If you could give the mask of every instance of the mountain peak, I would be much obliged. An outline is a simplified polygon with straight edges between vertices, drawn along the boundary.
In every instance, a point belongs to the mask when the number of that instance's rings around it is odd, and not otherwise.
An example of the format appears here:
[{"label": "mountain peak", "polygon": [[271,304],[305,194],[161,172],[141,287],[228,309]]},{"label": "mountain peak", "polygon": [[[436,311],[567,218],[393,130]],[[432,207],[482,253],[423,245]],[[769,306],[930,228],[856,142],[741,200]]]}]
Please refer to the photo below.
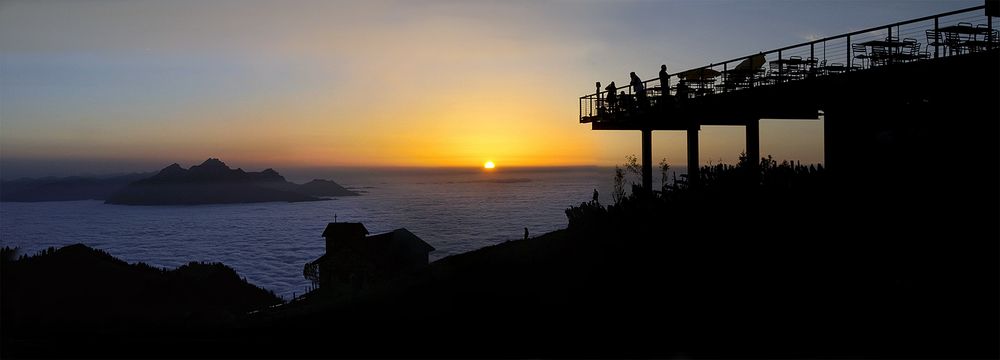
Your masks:
[{"label": "mountain peak", "polygon": [[248,172],[247,175],[251,180],[259,182],[286,182],[285,178],[276,171],[271,168],[269,168],[259,172]]},{"label": "mountain peak", "polygon": [[205,168],[224,168],[228,169],[228,167],[224,162],[217,158],[207,158],[202,164],[198,165],[198,167]]},{"label": "mountain peak", "polygon": [[188,171],[183,168],[177,163],[173,163],[159,171],[159,172],[156,176],[160,177],[173,176],[177,176],[182,175]]}]

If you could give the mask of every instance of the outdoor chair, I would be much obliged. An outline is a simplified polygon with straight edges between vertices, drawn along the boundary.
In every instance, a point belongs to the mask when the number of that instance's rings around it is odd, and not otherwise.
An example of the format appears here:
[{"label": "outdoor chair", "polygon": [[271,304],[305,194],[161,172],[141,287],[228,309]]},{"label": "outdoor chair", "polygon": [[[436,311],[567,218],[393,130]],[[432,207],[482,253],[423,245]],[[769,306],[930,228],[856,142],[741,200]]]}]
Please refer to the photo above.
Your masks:
[{"label": "outdoor chair", "polygon": [[871,66],[880,66],[885,65],[889,62],[891,54],[888,49],[884,46],[876,46],[871,46],[872,49],[870,57],[870,62]]},{"label": "outdoor chair", "polygon": [[926,50],[927,50],[929,54],[929,48],[932,47],[938,48],[939,47],[943,47],[946,45],[942,39],[941,35],[942,34],[934,30],[926,30],[925,33],[927,40]]},{"label": "outdoor chair", "polygon": [[857,43],[852,44],[852,48],[854,55],[854,59],[860,59],[860,64],[862,68],[867,67],[867,63],[871,61],[871,56],[867,52],[867,46]]},{"label": "outdoor chair", "polygon": [[964,43],[968,40],[963,40],[958,34],[950,32],[944,33],[945,37],[945,43],[948,47],[949,51],[949,55],[963,54],[965,52],[963,50],[967,48],[967,45]]}]

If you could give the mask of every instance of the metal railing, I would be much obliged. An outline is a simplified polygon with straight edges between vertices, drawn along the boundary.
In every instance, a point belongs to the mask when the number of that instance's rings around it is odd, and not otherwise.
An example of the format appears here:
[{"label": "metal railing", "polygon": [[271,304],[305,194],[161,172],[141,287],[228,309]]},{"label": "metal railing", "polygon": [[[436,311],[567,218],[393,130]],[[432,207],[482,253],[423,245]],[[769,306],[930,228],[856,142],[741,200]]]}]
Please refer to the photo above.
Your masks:
[{"label": "metal railing", "polygon": [[658,107],[662,102],[731,92],[811,78],[836,75],[878,67],[977,52],[1000,47],[1000,36],[994,26],[992,17],[986,15],[982,5],[819,39],[708,65],[668,75],[665,89],[659,77],[642,81],[640,90],[628,85],[615,87],[614,104],[609,99],[609,91],[603,90],[580,97],[580,122],[611,120],[621,115]]}]

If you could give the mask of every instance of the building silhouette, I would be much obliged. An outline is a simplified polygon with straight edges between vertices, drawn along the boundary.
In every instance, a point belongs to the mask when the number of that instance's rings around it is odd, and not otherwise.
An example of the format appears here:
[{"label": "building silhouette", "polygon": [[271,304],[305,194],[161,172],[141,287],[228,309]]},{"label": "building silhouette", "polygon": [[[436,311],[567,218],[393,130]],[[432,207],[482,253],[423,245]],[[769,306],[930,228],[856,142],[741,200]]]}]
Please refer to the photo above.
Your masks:
[{"label": "building silhouette", "polygon": [[329,223],[322,235],[326,240],[326,253],[314,261],[306,264],[303,275],[321,288],[359,290],[423,268],[428,265],[428,254],[436,249],[403,227],[387,233],[369,236],[369,231],[360,223]]}]

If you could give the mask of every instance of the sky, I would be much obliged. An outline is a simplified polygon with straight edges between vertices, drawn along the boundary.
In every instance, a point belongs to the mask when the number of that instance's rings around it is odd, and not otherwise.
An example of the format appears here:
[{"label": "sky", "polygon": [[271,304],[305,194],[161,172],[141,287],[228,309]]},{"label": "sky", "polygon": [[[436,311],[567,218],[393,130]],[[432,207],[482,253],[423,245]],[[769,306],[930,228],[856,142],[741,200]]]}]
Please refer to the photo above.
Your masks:
[{"label": "sky", "polygon": [[[491,159],[498,166],[540,166],[613,165],[640,151],[639,132],[597,132],[578,122],[578,97],[592,91],[594,82],[626,84],[631,70],[645,79],[654,78],[661,64],[681,70],[840,33],[982,4],[978,1],[811,1],[807,0],[539,1],[361,1],[145,0],[0,1],[0,174],[3,178],[102,172],[149,171],[177,162],[188,167],[212,156],[247,169],[336,166],[473,167]],[[760,153],[807,163],[822,162],[822,124],[816,121],[762,121]],[[744,145],[743,128],[704,128],[701,134],[702,162],[734,162]],[[686,163],[686,138],[683,132],[654,132],[653,157],[678,165]]]}]

